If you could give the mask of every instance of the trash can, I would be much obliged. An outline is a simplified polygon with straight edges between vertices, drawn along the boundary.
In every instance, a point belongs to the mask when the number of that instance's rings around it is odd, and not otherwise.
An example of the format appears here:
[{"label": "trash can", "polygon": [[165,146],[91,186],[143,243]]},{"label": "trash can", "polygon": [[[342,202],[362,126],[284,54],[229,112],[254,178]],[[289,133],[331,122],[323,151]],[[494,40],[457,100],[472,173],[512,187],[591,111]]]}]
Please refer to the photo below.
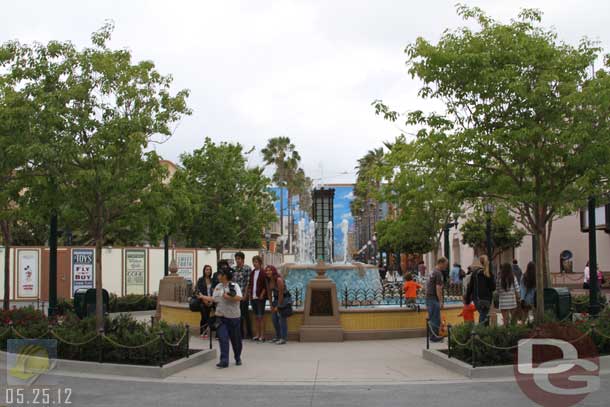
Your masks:
[{"label": "trash can", "polygon": [[544,288],[544,307],[545,311],[551,311],[558,320],[564,320],[570,316],[571,312],[571,295],[569,289],[564,287],[557,288]]},{"label": "trash can", "polygon": [[[95,315],[96,301],[96,288],[80,288],[75,291],[74,296],[74,306],[75,312],[80,319]],[[106,314],[108,310],[109,302],[109,296],[107,291],[104,288],[102,291],[103,313]]]},{"label": "trash can", "polygon": [[87,288],[78,288],[74,293],[74,298],[73,303],[75,312],[78,317],[82,319],[86,316],[86,304],[85,300],[86,294],[88,290]]}]

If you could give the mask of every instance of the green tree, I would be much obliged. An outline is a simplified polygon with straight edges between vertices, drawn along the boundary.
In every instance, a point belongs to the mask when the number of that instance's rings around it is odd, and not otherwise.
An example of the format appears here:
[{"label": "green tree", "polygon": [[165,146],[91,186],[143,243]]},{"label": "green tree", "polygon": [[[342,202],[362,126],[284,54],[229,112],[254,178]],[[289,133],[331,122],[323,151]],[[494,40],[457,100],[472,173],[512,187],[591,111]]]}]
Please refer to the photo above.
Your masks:
[{"label": "green tree", "polygon": [[[560,42],[556,32],[540,27],[541,12],[529,9],[522,10],[518,18],[508,23],[497,22],[479,9],[459,5],[458,13],[468,20],[474,20],[478,27],[445,31],[437,44],[420,38],[406,48],[409,73],[423,83],[419,93],[420,97],[442,101],[445,112],[428,114],[419,111],[408,114],[407,124],[424,126],[417,138],[449,153],[458,170],[463,190],[474,199],[496,200],[512,210],[522,225],[537,238],[538,299],[541,304],[543,284],[549,284],[549,266],[548,249],[554,220],[571,212],[583,204],[586,196],[607,190],[608,158],[610,152],[609,121],[610,107],[610,77],[606,66],[591,75],[591,67],[602,51],[594,42],[584,38],[576,47]],[[393,121],[399,116],[381,103],[376,102],[377,112]],[[435,158],[446,159],[438,155],[427,163],[433,169],[441,165]],[[536,318],[542,320],[544,311],[540,306]]]},{"label": "green tree", "polygon": [[180,216],[187,220],[179,227],[185,232],[185,238],[197,246],[209,246],[216,250],[219,259],[222,247],[259,247],[261,243],[261,235],[265,226],[276,219],[273,203],[275,199],[269,191],[271,180],[264,176],[262,168],[247,168],[247,159],[240,144],[225,143],[215,144],[207,137],[203,146],[190,153],[186,153],[181,156],[181,167],[172,178],[171,187],[174,194],[179,194],[187,198],[188,204]]},{"label": "green tree", "polygon": [[[290,251],[292,250],[291,243],[293,226],[292,215],[292,201],[294,190],[294,181],[297,175],[301,158],[294,145],[291,141],[289,137],[282,136],[269,139],[265,148],[261,150],[263,157],[266,166],[272,165],[276,167],[272,178],[273,182],[277,185],[280,191],[280,225],[281,233],[284,234],[283,225],[284,208],[283,193],[283,188],[287,188],[288,196],[288,246]],[[283,251],[283,243],[282,244],[282,253]]]},{"label": "green tree", "polygon": [[[492,239],[494,250],[494,257],[498,256],[503,252],[520,246],[526,233],[524,230],[517,225],[514,218],[506,208],[498,208],[491,217]],[[486,223],[487,217],[481,208],[476,208],[467,218],[460,228],[462,235],[462,243],[466,244],[474,249],[476,253],[486,253]]]},{"label": "green tree", "polygon": [[13,91],[20,94],[35,108],[27,120],[28,128],[24,133],[34,139],[27,149],[28,167],[36,178],[28,190],[29,194],[50,211],[61,211],[65,221],[85,235],[95,244],[96,257],[97,327],[103,327],[102,303],[102,247],[105,241],[143,238],[149,230],[150,206],[145,205],[165,175],[158,156],[148,148],[153,137],[171,136],[171,125],[183,115],[190,113],[186,105],[187,90],[182,90],[171,96],[172,78],[158,73],[150,60],[133,64],[129,50],[110,50],[107,45],[113,29],[110,23],[92,35],[92,47],[79,50],[71,43],[51,42],[47,44],[22,45],[15,42],[5,44],[1,51],[3,67],[10,73]]}]

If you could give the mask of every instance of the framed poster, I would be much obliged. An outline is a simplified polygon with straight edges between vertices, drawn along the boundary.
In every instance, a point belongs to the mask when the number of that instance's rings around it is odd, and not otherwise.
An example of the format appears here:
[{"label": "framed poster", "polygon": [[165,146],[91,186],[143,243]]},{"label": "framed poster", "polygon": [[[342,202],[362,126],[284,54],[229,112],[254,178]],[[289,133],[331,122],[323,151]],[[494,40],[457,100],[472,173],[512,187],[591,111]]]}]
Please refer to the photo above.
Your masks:
[{"label": "framed poster", "polygon": [[73,292],[80,288],[94,288],[94,278],[95,258],[94,249],[73,249],[72,252],[71,262],[72,266],[72,292]]},{"label": "framed poster", "polygon": [[124,252],[125,288],[125,294],[140,294],[142,295],[146,293],[147,269],[147,251],[144,249],[125,249]]},{"label": "framed poster", "polygon": [[39,250],[35,249],[17,249],[17,298],[38,298],[39,288]]},{"label": "framed poster", "polygon": [[192,282],[194,273],[194,253],[190,251],[179,252],[179,250],[176,254],[176,262],[178,269],[177,274]]}]

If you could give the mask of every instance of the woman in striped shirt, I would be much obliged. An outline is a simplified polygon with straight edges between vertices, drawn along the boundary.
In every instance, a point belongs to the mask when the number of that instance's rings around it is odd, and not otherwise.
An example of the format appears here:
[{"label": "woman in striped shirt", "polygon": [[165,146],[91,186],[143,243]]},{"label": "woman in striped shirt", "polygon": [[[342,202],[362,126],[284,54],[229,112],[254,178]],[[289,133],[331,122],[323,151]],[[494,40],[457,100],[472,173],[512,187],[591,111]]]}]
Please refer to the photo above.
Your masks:
[{"label": "woman in striped shirt", "polygon": [[510,323],[514,322],[517,309],[517,305],[519,300],[519,284],[512,270],[512,266],[508,263],[503,263],[500,268],[500,282],[498,292],[499,306],[503,319],[503,323],[505,326]]}]

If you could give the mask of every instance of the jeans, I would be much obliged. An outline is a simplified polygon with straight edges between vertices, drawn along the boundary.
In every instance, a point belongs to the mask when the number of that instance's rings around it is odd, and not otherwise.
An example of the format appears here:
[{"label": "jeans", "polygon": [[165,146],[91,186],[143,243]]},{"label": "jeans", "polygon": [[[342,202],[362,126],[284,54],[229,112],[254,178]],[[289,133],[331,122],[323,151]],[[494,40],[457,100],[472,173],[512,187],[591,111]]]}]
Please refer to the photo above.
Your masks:
[{"label": "jeans", "polygon": [[242,300],[240,303],[240,308],[241,314],[240,321],[240,330],[242,338],[252,338],[252,324],[249,311],[249,302],[246,300]]},{"label": "jeans", "polygon": [[489,320],[488,316],[490,309],[488,306],[483,307],[482,308],[478,302],[475,302],[475,306],[479,314],[479,324],[484,324],[482,325],[488,326],[489,324]]},{"label": "jeans", "polygon": [[220,356],[220,363],[226,365],[229,363],[229,340],[233,349],[234,356],[236,361],[241,361],[242,343],[240,329],[240,318],[228,318],[220,317],[220,325],[218,328],[218,334],[219,338],[221,355]]},{"label": "jeans", "polygon": [[428,313],[428,317],[430,326],[431,334],[430,341],[434,342],[442,340],[442,338],[438,337],[441,324],[440,304],[438,300],[430,298],[426,298],[426,305]]},{"label": "jeans", "polygon": [[276,332],[275,337],[281,339],[287,340],[288,332],[287,321],[287,317],[282,317],[279,312],[272,312],[272,321]]},{"label": "jeans", "polygon": [[200,330],[200,335],[202,335],[207,327],[209,326],[210,312],[210,307],[204,306],[202,304],[201,309]]}]

